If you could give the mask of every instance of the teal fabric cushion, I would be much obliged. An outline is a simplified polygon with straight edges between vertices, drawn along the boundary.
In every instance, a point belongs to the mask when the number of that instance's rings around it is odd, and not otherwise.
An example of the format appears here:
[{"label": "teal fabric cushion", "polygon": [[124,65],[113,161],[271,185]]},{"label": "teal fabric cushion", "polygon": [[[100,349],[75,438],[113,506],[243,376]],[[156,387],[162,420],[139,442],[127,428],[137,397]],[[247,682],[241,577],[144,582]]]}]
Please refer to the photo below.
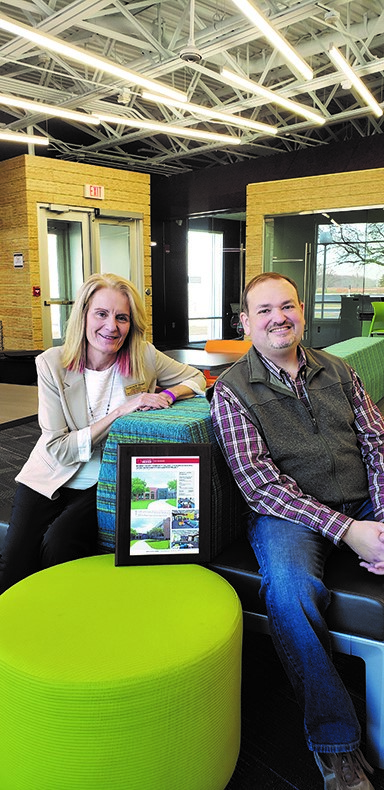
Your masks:
[{"label": "teal fabric cushion", "polygon": [[212,448],[211,513],[211,556],[218,554],[238,536],[243,533],[244,527],[243,515],[247,508],[234,481],[215,438],[208,403],[204,398],[197,397],[182,401],[178,401],[168,409],[148,412],[137,412],[117,420],[112,425],[104,451],[99,478],[97,497],[99,528],[99,546],[101,552],[114,552],[115,546],[117,449],[119,443],[162,443],[166,442],[183,443],[210,443]]}]

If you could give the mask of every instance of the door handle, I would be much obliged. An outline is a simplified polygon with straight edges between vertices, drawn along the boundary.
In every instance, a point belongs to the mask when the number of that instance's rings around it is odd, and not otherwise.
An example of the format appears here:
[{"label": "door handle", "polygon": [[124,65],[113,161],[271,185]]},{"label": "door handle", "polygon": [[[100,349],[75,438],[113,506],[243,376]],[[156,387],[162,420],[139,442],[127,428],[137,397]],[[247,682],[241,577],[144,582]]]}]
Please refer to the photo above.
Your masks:
[{"label": "door handle", "polygon": [[[312,261],[312,243],[306,242],[305,244],[304,267],[304,290],[303,299],[305,303],[305,312],[307,312],[307,306],[310,299],[307,299],[308,277]],[[304,332],[304,337],[307,338],[308,332],[309,319],[308,315],[305,315],[306,321]]]},{"label": "door handle", "polygon": [[53,299],[51,300],[44,300],[44,306],[59,305],[70,305],[74,304],[74,300],[70,300],[66,299],[62,300],[58,299]]}]

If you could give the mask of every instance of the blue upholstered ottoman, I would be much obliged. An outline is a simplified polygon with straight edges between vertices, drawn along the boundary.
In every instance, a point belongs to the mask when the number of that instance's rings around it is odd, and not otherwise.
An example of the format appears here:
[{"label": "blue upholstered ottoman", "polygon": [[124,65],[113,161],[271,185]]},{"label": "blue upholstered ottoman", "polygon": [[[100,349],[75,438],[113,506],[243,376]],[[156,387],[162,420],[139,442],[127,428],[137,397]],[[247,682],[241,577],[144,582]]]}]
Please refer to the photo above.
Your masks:
[{"label": "blue upholstered ottoman", "polygon": [[[214,557],[243,532],[243,512],[246,506],[234,482],[214,435],[208,403],[204,398],[196,397],[177,402],[166,410],[143,412],[137,412],[117,420],[112,425],[104,451],[99,478],[97,500],[99,524],[99,540],[101,552],[106,553],[115,551],[116,482],[117,462],[117,448],[119,443],[151,443],[156,442],[195,443],[210,443],[212,448],[211,513],[211,556]],[[224,523],[226,528],[222,529]]]}]

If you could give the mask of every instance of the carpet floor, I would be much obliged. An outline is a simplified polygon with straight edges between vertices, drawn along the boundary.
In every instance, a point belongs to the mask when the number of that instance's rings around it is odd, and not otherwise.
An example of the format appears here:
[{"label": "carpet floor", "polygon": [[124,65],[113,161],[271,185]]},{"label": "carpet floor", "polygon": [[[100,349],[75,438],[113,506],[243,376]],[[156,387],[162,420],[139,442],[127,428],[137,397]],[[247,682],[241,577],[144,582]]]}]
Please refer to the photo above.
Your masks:
[{"label": "carpet floor", "polygon": [[40,434],[40,429],[36,419],[26,418],[27,422],[25,419],[3,424],[0,427],[0,521],[8,521],[11,509],[14,494],[16,487],[15,477],[28,457]]}]

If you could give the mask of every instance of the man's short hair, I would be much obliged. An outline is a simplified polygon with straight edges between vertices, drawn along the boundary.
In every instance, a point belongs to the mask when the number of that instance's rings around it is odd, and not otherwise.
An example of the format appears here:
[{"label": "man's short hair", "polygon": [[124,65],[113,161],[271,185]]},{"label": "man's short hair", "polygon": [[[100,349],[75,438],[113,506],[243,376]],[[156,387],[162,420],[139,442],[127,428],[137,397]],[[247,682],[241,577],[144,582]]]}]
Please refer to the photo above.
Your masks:
[{"label": "man's short hair", "polygon": [[257,285],[268,280],[285,280],[289,282],[294,287],[297,294],[298,300],[300,304],[301,301],[298,289],[297,283],[290,277],[277,272],[265,272],[255,276],[249,281],[244,290],[242,296],[241,311],[248,314],[248,295],[251,290]]}]

